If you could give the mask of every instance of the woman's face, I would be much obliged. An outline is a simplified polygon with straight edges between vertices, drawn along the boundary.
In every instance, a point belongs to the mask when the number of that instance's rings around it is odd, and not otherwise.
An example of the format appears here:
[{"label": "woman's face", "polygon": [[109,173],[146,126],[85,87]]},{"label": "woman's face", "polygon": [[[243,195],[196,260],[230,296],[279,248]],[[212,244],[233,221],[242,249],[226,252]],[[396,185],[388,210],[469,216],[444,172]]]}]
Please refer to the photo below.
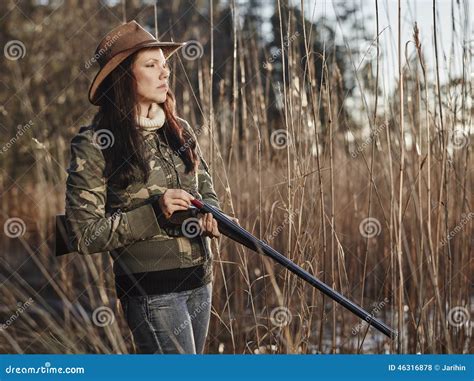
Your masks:
[{"label": "woman's face", "polygon": [[137,87],[137,102],[144,104],[152,102],[159,103],[165,102],[168,89],[168,80],[170,73],[163,52],[161,48],[155,48],[151,49],[144,49],[139,51],[132,65],[132,71],[136,81]]}]

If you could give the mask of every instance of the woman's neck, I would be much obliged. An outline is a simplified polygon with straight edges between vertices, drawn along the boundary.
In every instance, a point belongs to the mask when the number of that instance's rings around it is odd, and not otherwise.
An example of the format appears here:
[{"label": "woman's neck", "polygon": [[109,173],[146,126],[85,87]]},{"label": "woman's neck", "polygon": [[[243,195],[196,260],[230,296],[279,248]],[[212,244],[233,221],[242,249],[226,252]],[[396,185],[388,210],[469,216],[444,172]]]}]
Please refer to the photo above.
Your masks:
[{"label": "woman's neck", "polygon": [[151,108],[152,103],[154,103],[151,101],[147,101],[149,102],[139,102],[137,106],[137,115],[140,116],[145,117],[149,117],[148,115]]}]

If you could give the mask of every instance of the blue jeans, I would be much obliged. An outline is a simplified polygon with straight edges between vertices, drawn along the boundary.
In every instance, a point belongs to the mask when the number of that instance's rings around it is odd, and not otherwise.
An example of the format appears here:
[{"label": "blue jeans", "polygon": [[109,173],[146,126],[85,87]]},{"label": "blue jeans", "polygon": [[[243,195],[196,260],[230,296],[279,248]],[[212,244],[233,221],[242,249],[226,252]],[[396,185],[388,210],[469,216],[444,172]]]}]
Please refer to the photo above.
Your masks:
[{"label": "blue jeans", "polygon": [[122,297],[121,302],[122,308],[129,327],[132,332],[138,353],[158,353],[162,354],[171,353],[202,354],[208,331],[212,299],[212,282],[203,286],[190,290],[157,295]]}]

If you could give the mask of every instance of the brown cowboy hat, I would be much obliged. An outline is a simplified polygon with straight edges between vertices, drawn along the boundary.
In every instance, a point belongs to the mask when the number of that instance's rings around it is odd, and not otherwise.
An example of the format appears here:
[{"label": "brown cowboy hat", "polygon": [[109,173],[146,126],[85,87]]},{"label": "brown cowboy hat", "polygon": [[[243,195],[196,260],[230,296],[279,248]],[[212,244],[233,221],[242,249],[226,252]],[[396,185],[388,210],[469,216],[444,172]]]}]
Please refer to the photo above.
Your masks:
[{"label": "brown cowboy hat", "polygon": [[109,74],[124,60],[129,56],[142,48],[149,47],[158,47],[162,48],[165,58],[169,58],[172,54],[187,43],[169,42],[163,42],[159,41],[134,20],[115,28],[106,35],[97,46],[93,59],[99,63],[100,68],[92,82],[89,91],[89,101],[95,105],[99,105],[99,100],[101,93],[99,89],[100,85]]}]

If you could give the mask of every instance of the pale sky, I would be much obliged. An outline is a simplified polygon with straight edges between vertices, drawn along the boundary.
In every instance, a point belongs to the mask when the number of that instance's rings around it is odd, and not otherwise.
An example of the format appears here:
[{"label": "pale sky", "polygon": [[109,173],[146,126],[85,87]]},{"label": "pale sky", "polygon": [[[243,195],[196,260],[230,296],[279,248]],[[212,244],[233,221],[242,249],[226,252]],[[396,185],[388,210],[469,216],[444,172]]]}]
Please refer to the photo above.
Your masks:
[{"label": "pale sky", "polygon": [[[473,11],[474,3],[467,0],[461,0],[458,7],[457,1],[445,0],[437,0],[438,55],[440,60],[440,79],[442,83],[446,81],[450,72],[452,76],[459,75],[462,71],[462,45],[467,43],[472,52],[474,43],[472,33]],[[402,38],[402,51],[404,57],[405,51],[405,44],[412,39],[413,27],[416,20],[420,33],[420,37],[428,71],[430,75],[429,80],[434,82],[433,71],[435,65],[434,54],[433,19],[432,0],[401,0]],[[380,48],[382,53],[381,72],[386,87],[393,89],[393,78],[398,76],[397,48],[398,30],[398,0],[378,0],[379,12],[379,31],[383,31],[380,36]],[[330,20],[336,20],[336,9],[334,5],[341,2],[341,0],[304,0],[306,18],[316,20],[325,15]],[[357,5],[362,13],[358,17],[358,22],[364,22],[367,29],[375,39],[375,0],[347,0],[346,3]],[[343,34],[347,38],[352,32],[338,25],[336,39],[339,43],[343,41]],[[465,63],[471,81],[473,75],[472,56]],[[415,50],[413,44],[408,44],[408,54],[413,54]],[[454,59],[450,59],[451,46],[454,41]],[[456,31],[453,35],[452,26],[452,18],[453,14]],[[293,0],[293,4],[299,6],[300,0]],[[454,3],[454,10],[450,9]],[[356,60],[356,67],[360,60]]]}]

